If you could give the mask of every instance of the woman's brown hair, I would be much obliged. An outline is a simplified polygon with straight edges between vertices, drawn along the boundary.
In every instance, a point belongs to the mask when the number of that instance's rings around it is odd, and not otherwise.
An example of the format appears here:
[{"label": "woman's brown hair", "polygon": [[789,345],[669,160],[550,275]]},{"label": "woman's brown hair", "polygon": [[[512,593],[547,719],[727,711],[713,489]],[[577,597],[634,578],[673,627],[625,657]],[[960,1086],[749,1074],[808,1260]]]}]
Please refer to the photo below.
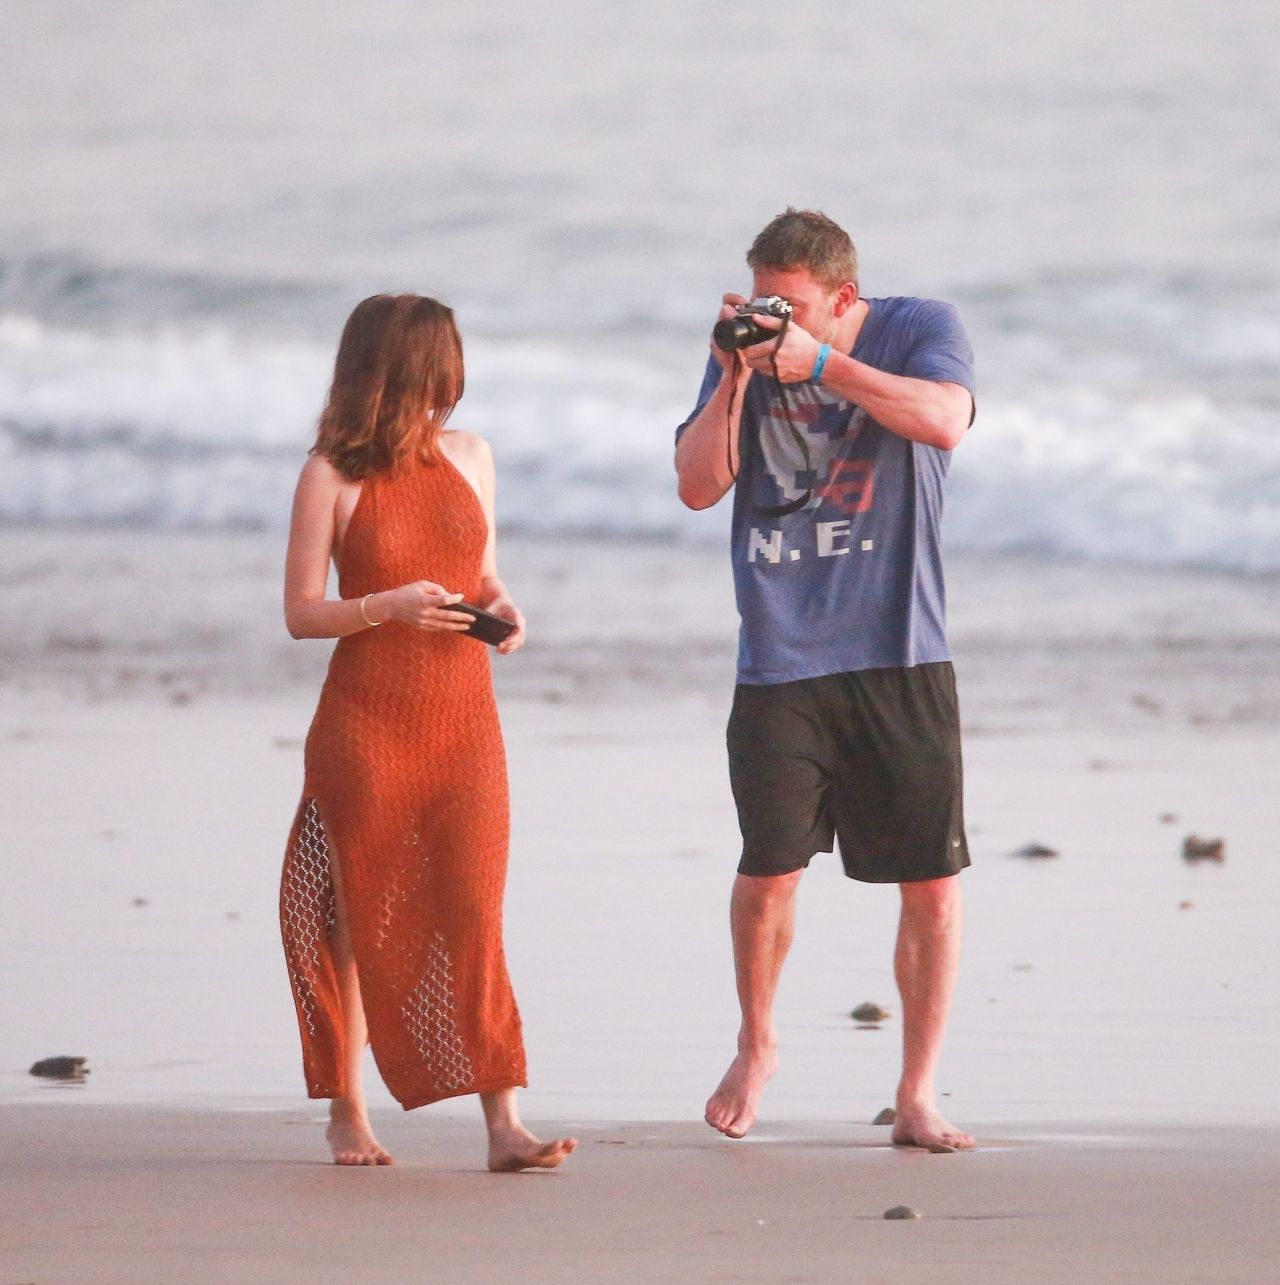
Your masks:
[{"label": "woman's brown hair", "polygon": [[336,359],[333,380],[311,452],[328,459],[343,476],[354,481],[393,468],[414,457],[427,462],[438,456],[440,431],[464,391],[463,346],[450,308],[433,299],[411,294],[381,295],[370,296],[355,307],[344,328]]}]

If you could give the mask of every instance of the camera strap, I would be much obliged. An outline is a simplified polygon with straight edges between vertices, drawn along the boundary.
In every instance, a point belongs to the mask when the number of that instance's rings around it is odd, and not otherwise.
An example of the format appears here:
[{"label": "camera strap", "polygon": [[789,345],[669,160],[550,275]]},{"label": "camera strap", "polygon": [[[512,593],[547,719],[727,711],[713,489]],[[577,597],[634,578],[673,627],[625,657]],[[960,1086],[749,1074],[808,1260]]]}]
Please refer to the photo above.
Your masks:
[{"label": "camera strap", "polygon": [[[779,378],[776,355],[790,323],[790,316],[784,316],[770,358],[777,394],[789,432],[797,445],[804,462],[804,472],[811,472],[812,458],[807,438],[798,429],[791,414],[784,382]],[[807,505],[812,497],[812,488],[807,488],[799,498],[779,506],[768,506],[751,503],[752,510],[764,517],[783,517],[801,510]],[[726,443],[727,461],[729,474],[736,481],[738,475],[733,466],[731,440],[727,432]],[[735,390],[732,386],[727,414],[729,428],[731,432]],[[757,446],[759,441],[759,429],[757,435]]]},{"label": "camera strap", "polygon": [[[778,373],[776,354],[789,323],[789,318],[785,318],[779,333],[779,338],[770,357],[777,394],[789,432],[796,443],[804,462],[804,473],[810,473],[812,468],[812,458],[807,439],[798,429],[791,414],[785,386]],[[752,505],[756,512],[765,517],[783,517],[803,509],[808,503],[813,494],[811,486],[798,499],[779,506]]]}]

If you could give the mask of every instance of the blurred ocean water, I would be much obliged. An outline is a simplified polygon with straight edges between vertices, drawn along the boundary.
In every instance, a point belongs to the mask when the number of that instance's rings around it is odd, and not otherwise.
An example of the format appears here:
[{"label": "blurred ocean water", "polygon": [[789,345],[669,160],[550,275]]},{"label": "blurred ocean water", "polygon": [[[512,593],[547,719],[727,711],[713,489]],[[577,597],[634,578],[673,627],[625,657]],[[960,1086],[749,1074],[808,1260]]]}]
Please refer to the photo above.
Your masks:
[{"label": "blurred ocean water", "polygon": [[671,485],[671,430],[692,404],[719,293],[746,285],[743,251],[760,225],[787,203],[824,208],[855,234],[866,294],[934,294],[957,303],[978,348],[979,422],[955,457],[946,530],[950,544],[1270,571],[1280,569],[1280,102],[1280,31],[1271,4],[1089,0],[1043,12],[1004,0],[957,5],[653,4],[633,7],[541,0],[514,9],[374,0],[361,6],[222,0],[183,4],[9,1],[0,62],[0,521],[226,528],[284,525],[293,481],[325,391],[338,330],[352,303],[377,289],[433,292],[457,307],[468,350],[468,392],[454,422],[489,434],[501,463],[503,521],[514,530],[719,539],[724,516],[684,513]]}]

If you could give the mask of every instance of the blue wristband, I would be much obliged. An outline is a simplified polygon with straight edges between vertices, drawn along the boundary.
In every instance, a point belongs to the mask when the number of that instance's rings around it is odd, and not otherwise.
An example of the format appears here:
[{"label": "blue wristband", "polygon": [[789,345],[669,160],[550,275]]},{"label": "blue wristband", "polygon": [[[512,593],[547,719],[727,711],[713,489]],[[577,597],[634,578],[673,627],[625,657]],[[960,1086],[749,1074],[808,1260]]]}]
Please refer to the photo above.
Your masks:
[{"label": "blue wristband", "polygon": [[825,343],[820,346],[809,378],[810,382],[820,382],[826,363],[831,352],[831,344]]}]

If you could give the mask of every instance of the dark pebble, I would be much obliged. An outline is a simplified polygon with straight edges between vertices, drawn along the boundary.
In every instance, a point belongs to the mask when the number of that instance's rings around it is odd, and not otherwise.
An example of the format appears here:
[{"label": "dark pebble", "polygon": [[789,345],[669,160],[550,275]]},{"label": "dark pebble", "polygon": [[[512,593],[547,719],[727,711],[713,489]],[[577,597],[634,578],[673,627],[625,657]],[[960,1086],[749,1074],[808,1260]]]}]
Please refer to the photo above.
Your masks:
[{"label": "dark pebble", "polygon": [[86,1057],[54,1056],[37,1061],[31,1066],[29,1074],[43,1078],[62,1080],[80,1080],[88,1073],[86,1069]]},{"label": "dark pebble", "polygon": [[896,1118],[896,1112],[894,1108],[886,1107],[879,1112],[871,1123],[876,1126],[885,1126],[894,1125]]},{"label": "dark pebble", "polygon": [[884,1220],[916,1220],[921,1218],[921,1214],[913,1208],[903,1205],[899,1205],[886,1210],[883,1215]]},{"label": "dark pebble", "polygon": [[1058,850],[1037,842],[1032,842],[1017,850],[1013,855],[1024,858],[1033,859],[1053,858],[1059,855]]},{"label": "dark pebble", "polygon": [[864,1002],[852,1010],[850,1015],[855,1021],[863,1023],[876,1023],[886,1020],[890,1017],[890,1013],[882,1008],[877,1004],[872,1002]]},{"label": "dark pebble", "polygon": [[1198,835],[1190,834],[1184,838],[1182,849],[1183,859],[1189,862],[1206,861],[1225,862],[1225,840],[1221,838],[1213,839],[1201,839]]}]

